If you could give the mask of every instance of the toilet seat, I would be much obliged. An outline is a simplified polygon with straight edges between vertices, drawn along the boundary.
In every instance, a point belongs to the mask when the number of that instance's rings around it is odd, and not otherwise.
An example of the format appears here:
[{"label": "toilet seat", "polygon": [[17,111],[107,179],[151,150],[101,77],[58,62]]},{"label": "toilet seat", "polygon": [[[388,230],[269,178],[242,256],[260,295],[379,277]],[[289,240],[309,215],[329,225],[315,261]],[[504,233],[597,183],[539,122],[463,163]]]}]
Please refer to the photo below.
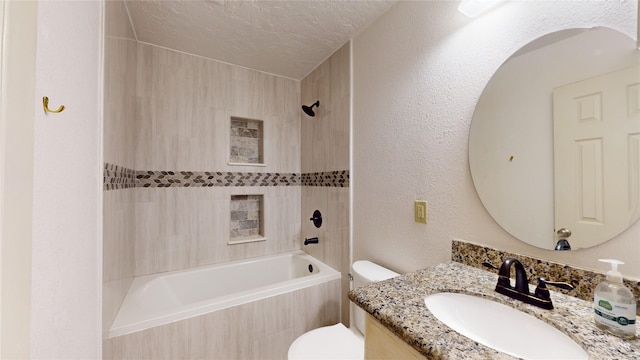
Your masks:
[{"label": "toilet seat", "polygon": [[288,352],[288,360],[307,359],[350,359],[357,360],[364,359],[364,338],[355,334],[354,332],[345,327],[341,322],[335,325],[318,328],[310,331],[297,338],[291,345]]}]

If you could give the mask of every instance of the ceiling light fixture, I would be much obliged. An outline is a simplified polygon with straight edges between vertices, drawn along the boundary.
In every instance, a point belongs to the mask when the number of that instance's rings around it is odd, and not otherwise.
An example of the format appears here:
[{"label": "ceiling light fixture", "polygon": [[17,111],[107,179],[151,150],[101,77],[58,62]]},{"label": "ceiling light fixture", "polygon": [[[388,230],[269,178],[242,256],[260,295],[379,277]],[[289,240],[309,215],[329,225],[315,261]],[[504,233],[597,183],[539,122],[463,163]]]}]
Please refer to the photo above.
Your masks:
[{"label": "ceiling light fixture", "polygon": [[506,0],[462,0],[458,8],[459,11],[469,17],[474,17],[486,12],[490,9],[505,1]]}]

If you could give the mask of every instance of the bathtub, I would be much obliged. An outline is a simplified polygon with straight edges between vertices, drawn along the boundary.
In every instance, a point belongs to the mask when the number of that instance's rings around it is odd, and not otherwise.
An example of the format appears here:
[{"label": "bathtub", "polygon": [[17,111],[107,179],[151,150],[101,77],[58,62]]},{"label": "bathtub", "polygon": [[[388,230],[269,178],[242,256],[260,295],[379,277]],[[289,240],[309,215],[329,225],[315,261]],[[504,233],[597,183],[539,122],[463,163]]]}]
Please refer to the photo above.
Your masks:
[{"label": "bathtub", "polygon": [[107,335],[111,338],[202,315],[215,311],[312,286],[340,278],[340,273],[320,261],[301,251],[287,253],[177,271],[136,277],[133,281],[120,309]]}]

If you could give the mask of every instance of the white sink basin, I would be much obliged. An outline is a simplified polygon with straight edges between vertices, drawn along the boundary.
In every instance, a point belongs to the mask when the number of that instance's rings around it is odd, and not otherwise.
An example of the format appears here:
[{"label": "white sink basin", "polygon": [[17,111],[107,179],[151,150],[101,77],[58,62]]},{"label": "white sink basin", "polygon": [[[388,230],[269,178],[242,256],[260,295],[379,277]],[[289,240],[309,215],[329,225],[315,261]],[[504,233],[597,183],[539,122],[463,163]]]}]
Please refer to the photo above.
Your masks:
[{"label": "white sink basin", "polygon": [[530,315],[505,305],[480,297],[456,293],[436,293],[425,297],[425,304],[436,318],[459,333],[469,338],[494,349],[522,359],[588,359],[588,354],[569,337],[552,326]]}]

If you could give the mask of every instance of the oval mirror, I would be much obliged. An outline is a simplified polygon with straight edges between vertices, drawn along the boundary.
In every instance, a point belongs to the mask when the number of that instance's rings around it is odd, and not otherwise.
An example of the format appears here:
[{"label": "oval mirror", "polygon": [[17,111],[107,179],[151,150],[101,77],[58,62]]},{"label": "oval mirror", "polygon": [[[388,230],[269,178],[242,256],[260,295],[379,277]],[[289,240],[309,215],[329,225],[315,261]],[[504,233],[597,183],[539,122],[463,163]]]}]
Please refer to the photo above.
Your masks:
[{"label": "oval mirror", "polygon": [[529,43],[510,57],[497,71],[487,84],[477,104],[471,124],[469,142],[469,163],[475,188],[484,206],[497,223],[513,236],[531,245],[546,249],[554,249],[559,244],[568,242],[572,249],[587,248],[604,242],[623,232],[640,218],[640,56],[633,40],[620,32],[607,28],[599,27],[588,29],[568,29],[546,35]]}]

